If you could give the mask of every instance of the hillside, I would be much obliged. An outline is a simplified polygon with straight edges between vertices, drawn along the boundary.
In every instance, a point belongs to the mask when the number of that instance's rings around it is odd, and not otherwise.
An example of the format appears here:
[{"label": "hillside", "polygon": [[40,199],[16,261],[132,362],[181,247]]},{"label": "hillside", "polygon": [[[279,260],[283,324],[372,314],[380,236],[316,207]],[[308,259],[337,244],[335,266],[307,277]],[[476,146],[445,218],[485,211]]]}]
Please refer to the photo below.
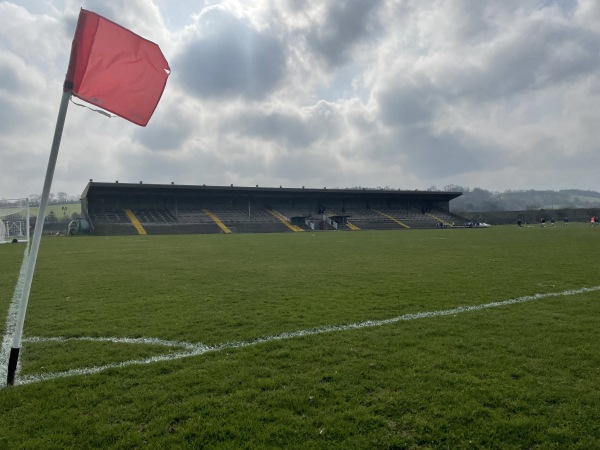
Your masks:
[{"label": "hillside", "polygon": [[458,186],[450,186],[445,190],[463,191],[463,196],[451,201],[450,208],[453,212],[459,213],[505,211],[519,211],[571,209],[600,208],[600,192],[572,189],[555,191],[549,190],[544,191],[530,190],[509,190],[502,192],[493,192],[478,188],[471,189]]}]

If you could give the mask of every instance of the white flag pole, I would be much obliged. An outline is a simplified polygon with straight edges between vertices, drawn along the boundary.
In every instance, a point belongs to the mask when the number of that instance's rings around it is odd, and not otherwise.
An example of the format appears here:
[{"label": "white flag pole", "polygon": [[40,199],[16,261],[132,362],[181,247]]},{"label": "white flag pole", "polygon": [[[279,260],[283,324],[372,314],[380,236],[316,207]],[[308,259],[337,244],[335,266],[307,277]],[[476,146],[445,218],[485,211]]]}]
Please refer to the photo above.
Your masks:
[{"label": "white flag pole", "polygon": [[33,236],[32,245],[30,251],[25,282],[23,290],[9,358],[8,366],[7,385],[11,387],[14,383],[22,337],[23,326],[33,277],[40,243],[44,225],[47,206],[61,140],[67,111],[68,103],[71,95],[70,91],[65,90],[63,93],[60,106],[50,155],[38,213]]}]

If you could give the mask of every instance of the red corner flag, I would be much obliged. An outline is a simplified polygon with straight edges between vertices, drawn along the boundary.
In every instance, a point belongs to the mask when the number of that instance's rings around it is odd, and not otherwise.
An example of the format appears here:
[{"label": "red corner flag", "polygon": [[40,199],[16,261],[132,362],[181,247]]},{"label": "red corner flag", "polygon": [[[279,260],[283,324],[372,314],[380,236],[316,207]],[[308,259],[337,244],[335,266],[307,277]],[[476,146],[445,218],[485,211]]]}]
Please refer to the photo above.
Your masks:
[{"label": "red corner flag", "polygon": [[170,72],[170,68],[158,45],[145,39],[125,28],[93,12],[81,9],[72,46],[70,60],[65,81],[64,89],[83,100],[115,114],[138,125],[146,126],[156,107],[165,87]]},{"label": "red corner flag", "polygon": [[[164,90],[171,69],[157,45],[106,19],[92,12],[81,9],[73,43],[56,125],[38,213],[38,218],[45,216],[69,101],[72,95],[76,96],[141,126],[145,126],[152,115]],[[34,230],[32,245],[29,251],[26,275],[22,288],[19,310],[14,327],[7,371],[7,386],[13,386],[16,377],[24,323],[43,227],[43,220],[38,220]]]}]

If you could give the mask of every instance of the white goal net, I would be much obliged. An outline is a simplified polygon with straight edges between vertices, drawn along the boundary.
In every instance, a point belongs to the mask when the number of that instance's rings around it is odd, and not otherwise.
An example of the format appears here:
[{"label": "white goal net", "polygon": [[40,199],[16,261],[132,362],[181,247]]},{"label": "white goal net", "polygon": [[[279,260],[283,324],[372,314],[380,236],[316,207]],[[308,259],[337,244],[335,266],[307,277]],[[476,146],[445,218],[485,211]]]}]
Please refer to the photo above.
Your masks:
[{"label": "white goal net", "polygon": [[0,243],[15,242],[29,242],[29,204],[28,199],[0,199]]}]

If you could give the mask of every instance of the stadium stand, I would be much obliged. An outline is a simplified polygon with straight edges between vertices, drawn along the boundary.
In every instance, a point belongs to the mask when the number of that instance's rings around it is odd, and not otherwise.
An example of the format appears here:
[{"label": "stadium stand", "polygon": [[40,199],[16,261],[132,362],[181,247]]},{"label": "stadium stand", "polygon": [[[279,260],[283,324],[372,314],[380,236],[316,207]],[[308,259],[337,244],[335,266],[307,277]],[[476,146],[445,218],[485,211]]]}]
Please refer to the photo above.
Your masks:
[{"label": "stadium stand", "polygon": [[455,224],[464,224],[465,219],[449,212],[449,200],[461,196],[461,192],[409,191],[362,189],[318,189],[199,186],[157,185],[89,182],[82,195],[82,214],[91,223],[92,232],[99,235],[142,234],[258,233],[312,231],[344,231],[451,227]]}]

